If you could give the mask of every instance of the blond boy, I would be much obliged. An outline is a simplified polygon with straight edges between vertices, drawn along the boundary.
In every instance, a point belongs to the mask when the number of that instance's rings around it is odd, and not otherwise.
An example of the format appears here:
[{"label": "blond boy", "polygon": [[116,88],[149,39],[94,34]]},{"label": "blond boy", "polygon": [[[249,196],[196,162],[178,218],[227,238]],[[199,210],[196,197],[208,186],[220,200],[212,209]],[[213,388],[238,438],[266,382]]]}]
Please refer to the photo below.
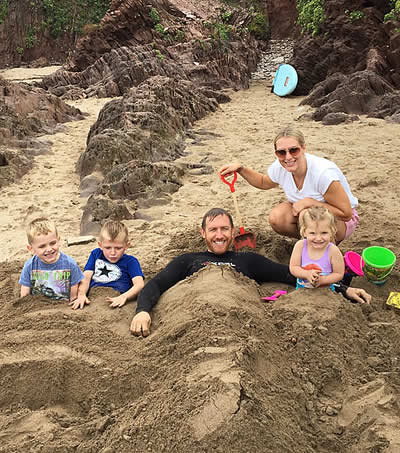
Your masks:
[{"label": "blond boy", "polygon": [[54,222],[44,217],[40,217],[30,222],[27,228],[28,249],[33,256],[26,262],[21,273],[19,282],[21,286],[20,295],[22,297],[32,293],[34,295],[41,294],[54,299],[73,301],[77,297],[78,291],[78,284],[84,277],[82,271],[73,259],[60,251],[60,239]]},{"label": "blond boy", "polygon": [[136,297],[144,285],[143,273],[139,262],[135,256],[124,254],[130,245],[128,241],[128,231],[126,226],[118,221],[110,220],[105,222],[101,229],[99,236],[98,247],[92,251],[86,264],[84,270],[84,280],[79,284],[78,297],[73,306],[74,309],[81,308],[86,304],[90,302],[87,296],[88,291],[93,287],[111,287],[120,293],[120,296],[106,298],[112,308],[118,307],[122,307],[127,301]]}]

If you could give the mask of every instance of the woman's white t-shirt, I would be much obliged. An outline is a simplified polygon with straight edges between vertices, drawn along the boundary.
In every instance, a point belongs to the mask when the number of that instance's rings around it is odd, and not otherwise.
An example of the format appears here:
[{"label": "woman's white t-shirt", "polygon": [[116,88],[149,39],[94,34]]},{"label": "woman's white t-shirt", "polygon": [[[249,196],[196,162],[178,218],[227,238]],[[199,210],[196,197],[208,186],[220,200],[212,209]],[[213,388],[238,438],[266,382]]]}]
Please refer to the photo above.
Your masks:
[{"label": "woman's white t-shirt", "polygon": [[305,153],[307,164],[307,173],[301,190],[297,189],[292,173],[288,172],[280,163],[278,159],[269,167],[267,171],[268,175],[273,182],[279,184],[284,191],[288,200],[293,203],[308,197],[322,202],[326,202],[323,196],[326,192],[333,181],[339,181],[347,195],[350,201],[352,209],[358,205],[358,200],[352,193],[347,180],[337,165],[327,159],[317,156]]}]

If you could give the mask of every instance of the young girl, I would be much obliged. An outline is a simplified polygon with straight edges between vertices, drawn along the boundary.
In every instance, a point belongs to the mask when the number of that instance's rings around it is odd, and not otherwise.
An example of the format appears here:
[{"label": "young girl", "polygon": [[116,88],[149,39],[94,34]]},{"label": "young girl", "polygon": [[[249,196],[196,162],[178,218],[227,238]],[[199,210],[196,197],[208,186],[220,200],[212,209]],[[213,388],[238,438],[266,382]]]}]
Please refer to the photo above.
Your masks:
[{"label": "young girl", "polygon": [[334,217],[330,211],[324,207],[318,206],[314,206],[305,210],[299,219],[300,233],[304,239],[300,240],[296,243],[292,253],[289,266],[291,274],[297,278],[297,288],[305,287],[310,288],[324,286],[329,286],[339,281],[343,278],[345,268],[343,255],[339,249],[332,241],[335,241],[336,227]]}]

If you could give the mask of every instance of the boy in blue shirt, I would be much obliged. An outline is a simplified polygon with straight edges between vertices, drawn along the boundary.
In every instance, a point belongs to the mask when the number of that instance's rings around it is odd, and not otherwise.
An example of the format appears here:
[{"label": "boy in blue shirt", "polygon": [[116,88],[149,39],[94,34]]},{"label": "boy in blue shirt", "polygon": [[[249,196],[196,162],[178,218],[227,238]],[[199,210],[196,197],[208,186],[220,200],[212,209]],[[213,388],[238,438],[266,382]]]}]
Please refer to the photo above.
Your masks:
[{"label": "boy in blue shirt", "polygon": [[79,284],[78,297],[73,306],[74,309],[81,308],[90,303],[87,294],[90,288],[100,286],[113,288],[121,294],[119,296],[106,298],[112,308],[121,307],[130,299],[136,297],[144,285],[143,273],[139,262],[134,256],[125,254],[125,252],[130,245],[128,241],[128,229],[124,224],[118,221],[110,220],[105,222],[101,229],[98,242],[99,248],[94,249],[91,253],[84,269],[84,280]]},{"label": "boy in blue shirt", "polygon": [[78,284],[84,277],[82,271],[73,259],[60,251],[60,239],[54,222],[44,217],[40,217],[30,222],[27,229],[28,249],[33,256],[25,264],[21,273],[19,284],[21,285],[20,296],[23,297],[29,294],[37,295],[41,294],[53,299],[73,301],[77,298],[78,292]]}]

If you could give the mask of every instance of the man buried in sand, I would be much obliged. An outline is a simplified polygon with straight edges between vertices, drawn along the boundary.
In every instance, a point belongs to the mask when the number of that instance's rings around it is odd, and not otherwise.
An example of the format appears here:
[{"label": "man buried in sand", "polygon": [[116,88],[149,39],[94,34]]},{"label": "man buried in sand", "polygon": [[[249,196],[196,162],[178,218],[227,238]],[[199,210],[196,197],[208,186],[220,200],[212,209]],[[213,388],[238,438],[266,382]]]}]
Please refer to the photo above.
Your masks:
[{"label": "man buried in sand", "polygon": [[[150,331],[151,318],[149,314],[158,301],[162,294],[177,283],[183,280],[209,264],[224,265],[229,265],[237,271],[259,283],[268,282],[279,282],[296,286],[296,279],[290,273],[287,265],[277,263],[257,253],[249,252],[236,252],[230,251],[234,236],[234,229],[232,217],[228,212],[220,208],[213,208],[204,215],[201,227],[201,233],[207,245],[207,252],[187,253],[179,256],[172,260],[166,267],[147,283],[139,295],[136,310],[136,314],[132,321],[130,329],[134,335],[145,336],[149,335]],[[371,296],[362,289],[352,288],[340,284],[334,289],[350,299],[361,303],[370,302]]]},{"label": "man buried in sand", "polygon": [[74,301],[78,293],[78,284],[84,277],[82,271],[73,259],[60,251],[60,239],[54,222],[44,217],[40,217],[30,222],[27,229],[28,249],[33,256],[24,265],[19,282],[21,286],[20,295],[22,297],[31,294],[36,295],[41,294],[54,299]]},{"label": "man buried in sand", "polygon": [[115,297],[106,297],[112,308],[118,307],[122,307],[127,301],[136,297],[144,285],[143,274],[140,264],[136,257],[124,253],[130,245],[128,241],[128,229],[124,224],[118,221],[109,220],[104,223],[101,229],[99,236],[98,248],[92,251],[86,264],[84,270],[84,279],[79,286],[79,292],[78,297],[73,306],[73,309],[82,308],[91,301],[86,296],[91,287],[111,287],[121,294]]}]

